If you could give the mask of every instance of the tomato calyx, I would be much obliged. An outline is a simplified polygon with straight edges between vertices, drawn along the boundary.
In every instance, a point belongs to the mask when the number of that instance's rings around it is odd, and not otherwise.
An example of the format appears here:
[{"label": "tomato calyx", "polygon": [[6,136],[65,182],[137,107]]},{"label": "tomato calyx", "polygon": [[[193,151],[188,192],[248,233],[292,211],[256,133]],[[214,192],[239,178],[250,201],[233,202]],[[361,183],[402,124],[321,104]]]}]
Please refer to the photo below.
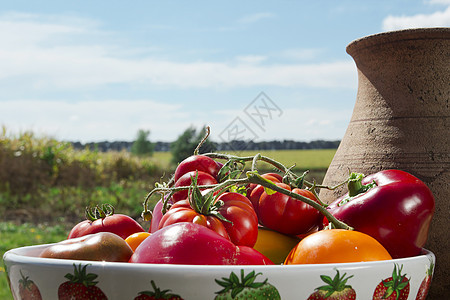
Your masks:
[{"label": "tomato calyx", "polygon": [[377,184],[374,179],[373,181],[369,183],[364,185],[362,181],[365,176],[364,174],[352,172],[347,180],[348,194],[348,196],[341,200],[341,201],[336,205],[341,206],[349,202],[355,197],[361,194],[365,193],[372,188],[376,187],[378,185]]},{"label": "tomato calyx", "polygon": [[220,214],[219,210],[225,203],[221,200],[216,199],[224,192],[221,192],[216,195],[210,191],[203,195],[197,184],[198,174],[196,176],[192,178],[192,183],[190,187],[188,193],[188,199],[189,203],[193,210],[202,215],[206,216],[210,215],[215,217],[222,221],[228,222],[232,224],[233,223]]},{"label": "tomato calyx", "polygon": [[309,172],[309,169],[302,174],[303,175],[297,176],[293,176],[293,173],[289,172],[285,172],[287,173],[283,176],[282,182],[287,184],[294,188],[298,188],[302,189],[304,185],[305,179],[305,178]]},{"label": "tomato calyx", "polygon": [[94,207],[86,207],[85,212],[85,216],[87,220],[94,221],[105,218],[108,216],[112,216],[114,213],[114,207],[110,204],[100,204],[102,205],[97,205]]},{"label": "tomato calyx", "polygon": [[239,178],[243,174],[245,165],[245,161],[239,158],[235,157],[230,159],[223,165],[219,171],[218,176],[218,182],[222,182],[228,179],[234,179]]}]

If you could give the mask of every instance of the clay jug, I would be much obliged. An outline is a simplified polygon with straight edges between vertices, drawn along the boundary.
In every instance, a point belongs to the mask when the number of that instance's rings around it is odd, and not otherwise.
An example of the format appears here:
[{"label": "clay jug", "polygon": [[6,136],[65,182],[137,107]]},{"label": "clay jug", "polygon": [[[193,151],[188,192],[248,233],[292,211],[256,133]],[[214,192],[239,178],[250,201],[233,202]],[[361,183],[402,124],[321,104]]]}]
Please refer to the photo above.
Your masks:
[{"label": "clay jug", "polygon": [[[436,209],[426,247],[436,254],[437,261],[433,281],[428,299],[440,299],[450,291],[450,256],[448,223],[450,211],[450,34],[450,28],[419,28],[374,34],[354,41],[346,47],[347,53],[355,60],[358,76],[358,91],[350,123],[324,178],[324,184],[333,185],[345,180],[350,171],[360,172],[367,175],[385,169],[400,169],[415,175],[427,184],[435,196]],[[329,203],[346,191],[345,187],[334,191],[322,190],[319,195],[324,202]]]}]

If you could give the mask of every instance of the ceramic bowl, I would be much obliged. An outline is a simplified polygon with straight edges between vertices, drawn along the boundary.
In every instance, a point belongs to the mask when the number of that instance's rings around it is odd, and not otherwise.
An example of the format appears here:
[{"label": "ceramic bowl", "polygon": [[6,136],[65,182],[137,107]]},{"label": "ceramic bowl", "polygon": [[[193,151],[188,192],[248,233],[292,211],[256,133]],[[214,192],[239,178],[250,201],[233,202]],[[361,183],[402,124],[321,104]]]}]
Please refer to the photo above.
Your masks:
[{"label": "ceramic bowl", "polygon": [[[328,277],[332,279],[337,275],[348,279],[346,283],[356,292],[356,299],[372,299],[376,288],[382,281],[391,278],[394,273],[400,272],[408,282],[404,290],[409,294],[408,299],[415,299],[419,291],[427,280],[427,271],[434,266],[435,260],[434,254],[424,249],[421,255],[414,257],[384,261],[353,263],[308,265],[236,266],[170,265],[117,263],[38,258],[39,253],[48,245],[38,245],[13,249],[4,254],[4,262],[14,299],[25,299],[23,283],[28,281],[29,292],[39,293],[42,299],[58,299],[58,289],[71,289],[66,274],[74,274],[74,270],[84,270],[96,282],[95,289],[102,292],[107,298],[101,299],[135,299],[142,291],[171,290],[166,292],[180,297],[170,299],[232,299],[229,295],[220,292],[225,289],[219,283],[231,278],[240,279],[244,277],[249,278],[253,273],[255,283],[262,283],[256,288],[246,288],[240,293],[247,293],[245,297],[238,299],[249,299],[250,295],[264,291],[271,294],[257,299],[306,299],[320,287],[327,284],[321,279]],[[81,291],[79,286],[72,289]]]}]

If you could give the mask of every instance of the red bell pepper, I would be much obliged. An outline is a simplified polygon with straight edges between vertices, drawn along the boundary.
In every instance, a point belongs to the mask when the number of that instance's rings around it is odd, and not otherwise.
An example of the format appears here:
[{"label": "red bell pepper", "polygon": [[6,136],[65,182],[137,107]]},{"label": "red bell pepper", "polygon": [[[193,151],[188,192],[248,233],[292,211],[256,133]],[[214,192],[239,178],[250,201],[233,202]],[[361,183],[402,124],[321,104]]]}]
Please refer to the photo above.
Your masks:
[{"label": "red bell pepper", "polygon": [[366,177],[362,174],[352,173],[348,183],[348,193],[331,203],[328,208],[332,215],[357,230],[368,234],[376,239],[386,248],[393,258],[409,257],[419,255],[426,242],[430,225],[435,208],[434,198],[429,188],[421,180],[406,172],[398,170],[384,170]]}]

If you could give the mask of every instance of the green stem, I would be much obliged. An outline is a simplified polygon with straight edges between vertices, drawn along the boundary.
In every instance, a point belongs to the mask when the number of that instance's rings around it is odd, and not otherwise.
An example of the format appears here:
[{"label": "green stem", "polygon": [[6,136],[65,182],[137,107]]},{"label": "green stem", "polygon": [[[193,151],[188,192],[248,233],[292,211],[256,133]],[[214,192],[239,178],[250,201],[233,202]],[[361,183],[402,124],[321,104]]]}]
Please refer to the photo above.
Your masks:
[{"label": "green stem", "polygon": [[199,150],[201,146],[202,146],[209,136],[210,134],[210,128],[211,127],[207,126],[205,127],[206,131],[205,135],[199,143],[194,151],[194,155],[198,155],[199,154]]},{"label": "green stem", "polygon": [[[251,156],[241,157],[233,155],[228,154],[216,153],[206,153],[202,155],[204,155],[210,157],[214,159],[235,160],[248,161],[253,161],[255,158],[255,156]],[[257,156],[259,155],[258,159],[271,164],[280,171],[284,172],[288,169],[285,166],[278,162],[268,157],[263,156],[259,154],[255,155]]]},{"label": "green stem", "polygon": [[261,159],[261,154],[259,153],[257,154],[253,157],[251,168],[251,171],[256,171],[257,169],[256,170],[256,165],[258,160]]},{"label": "green stem", "polygon": [[218,191],[223,190],[231,186],[236,185],[243,185],[249,183],[247,178],[237,178],[233,179],[228,179],[225,181],[219,184],[215,185],[209,193],[214,193]]},{"label": "green stem", "polygon": [[[238,156],[228,154],[216,153],[206,153],[202,155],[204,155],[215,159],[232,160],[230,159],[238,160],[244,162],[248,161],[252,161],[251,171],[256,171],[256,165],[259,160],[267,163],[271,165],[280,171],[284,174],[289,174],[289,176],[293,178],[294,181],[300,177],[291,171],[291,168],[288,168],[282,164],[275,160],[268,157],[264,156],[259,153],[257,155],[253,156],[240,157]],[[346,183],[347,181],[334,187],[330,187],[323,185],[318,185],[307,180],[303,180],[304,185],[309,188],[315,187],[316,188],[325,188],[333,190],[342,185]]]}]

